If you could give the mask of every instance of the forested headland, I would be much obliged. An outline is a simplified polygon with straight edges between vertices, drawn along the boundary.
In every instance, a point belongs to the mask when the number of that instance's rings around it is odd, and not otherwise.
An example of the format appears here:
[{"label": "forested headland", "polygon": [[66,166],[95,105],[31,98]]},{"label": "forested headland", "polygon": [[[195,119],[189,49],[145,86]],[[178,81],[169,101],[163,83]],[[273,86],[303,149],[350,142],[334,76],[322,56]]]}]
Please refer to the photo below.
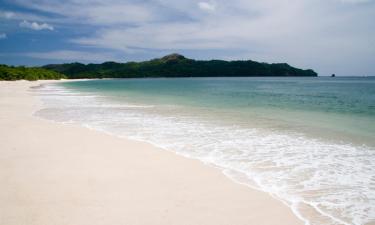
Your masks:
[{"label": "forested headland", "polygon": [[317,73],[310,69],[306,70],[296,68],[284,63],[269,64],[267,63],[261,63],[249,60],[245,61],[235,61],[213,60],[206,61],[189,59],[179,54],[171,54],[164,57],[142,62],[129,62],[125,63],[107,62],[100,64],[85,64],[79,63],[57,64],[46,65],[43,68],[65,74],[69,78],[73,79],[82,78],[131,78],[154,77],[239,77],[262,76],[317,76]]},{"label": "forested headland", "polygon": [[316,72],[310,69],[301,69],[293,67],[286,63],[262,63],[250,60],[225,61],[223,60],[198,60],[190,59],[178,54],[171,54],[163,57],[141,62],[128,62],[124,63],[112,62],[107,62],[100,64],[85,64],[79,63],[51,64],[40,67],[26,67],[20,66],[16,67],[12,66],[0,65],[0,79],[5,80],[16,80],[23,79],[27,80],[50,79],[60,79],[62,78],[73,79],[88,78],[86,79],[103,78],[141,78],[170,77],[241,77],[264,76],[317,76]]}]

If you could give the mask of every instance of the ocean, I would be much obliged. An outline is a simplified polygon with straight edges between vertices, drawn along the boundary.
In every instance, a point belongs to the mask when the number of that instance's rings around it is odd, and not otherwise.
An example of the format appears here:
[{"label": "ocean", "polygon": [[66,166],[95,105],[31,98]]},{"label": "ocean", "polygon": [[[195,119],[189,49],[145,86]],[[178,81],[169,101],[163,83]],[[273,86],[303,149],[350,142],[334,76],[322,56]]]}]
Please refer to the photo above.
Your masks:
[{"label": "ocean", "polygon": [[297,216],[307,224],[316,225],[344,224],[349,225],[364,225],[375,220],[375,77],[279,77],[253,77],[251,78],[198,78],[118,79],[77,81],[44,85],[32,91],[43,100],[43,108],[34,114],[39,117],[57,122],[77,124],[121,137],[144,141],[186,157],[198,159],[209,165],[216,167],[236,182],[267,192],[290,207]]}]

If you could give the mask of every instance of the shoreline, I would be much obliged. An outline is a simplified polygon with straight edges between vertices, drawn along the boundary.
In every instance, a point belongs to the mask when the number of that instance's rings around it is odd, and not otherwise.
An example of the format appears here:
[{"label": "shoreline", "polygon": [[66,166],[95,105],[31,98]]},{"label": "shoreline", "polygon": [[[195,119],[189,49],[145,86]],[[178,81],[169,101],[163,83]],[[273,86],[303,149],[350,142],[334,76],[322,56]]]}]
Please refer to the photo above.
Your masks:
[{"label": "shoreline", "polygon": [[0,163],[0,212],[0,224],[7,224],[136,224],[304,224],[293,213],[291,209],[268,194],[234,182],[216,168],[206,165],[200,161],[183,157],[172,152],[161,149],[149,144],[117,137],[75,125],[60,124],[34,117],[32,113],[37,110],[41,103],[28,91],[30,87],[57,81],[14,81],[12,82],[0,82],[0,142],[2,143]]}]

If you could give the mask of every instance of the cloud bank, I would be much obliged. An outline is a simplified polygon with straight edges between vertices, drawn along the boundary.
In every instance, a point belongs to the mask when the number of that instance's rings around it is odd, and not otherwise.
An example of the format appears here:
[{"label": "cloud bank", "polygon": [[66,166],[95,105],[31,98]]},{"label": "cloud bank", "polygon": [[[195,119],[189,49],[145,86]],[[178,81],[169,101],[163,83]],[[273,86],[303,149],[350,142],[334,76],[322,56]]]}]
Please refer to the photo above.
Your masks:
[{"label": "cloud bank", "polygon": [[56,51],[40,52],[34,52],[24,53],[21,55],[41,59],[49,59],[66,61],[70,61],[91,62],[99,62],[104,60],[105,61],[111,61],[115,60],[115,58],[113,54],[109,53],[96,53],[84,51],[61,50],[60,50]]}]

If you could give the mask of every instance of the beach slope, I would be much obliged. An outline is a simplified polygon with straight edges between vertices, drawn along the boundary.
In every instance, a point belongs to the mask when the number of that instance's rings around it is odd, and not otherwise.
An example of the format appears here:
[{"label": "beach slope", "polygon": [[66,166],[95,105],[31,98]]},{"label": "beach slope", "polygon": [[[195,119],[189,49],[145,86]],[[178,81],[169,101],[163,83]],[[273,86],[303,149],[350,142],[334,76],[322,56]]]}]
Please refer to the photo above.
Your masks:
[{"label": "beach slope", "polygon": [[13,225],[25,224],[32,225],[43,225],[47,224],[62,225],[70,224],[85,225],[96,225],[135,224],[223,225],[260,224],[264,225],[303,224],[288,207],[266,194],[235,183],[226,177],[217,169],[207,166],[196,160],[188,159],[157,148],[149,144],[118,138],[99,132],[77,126],[60,124],[39,119],[31,115],[42,106],[37,97],[30,91],[30,87],[49,81],[28,82],[23,80],[15,82],[0,82],[0,224]]}]

